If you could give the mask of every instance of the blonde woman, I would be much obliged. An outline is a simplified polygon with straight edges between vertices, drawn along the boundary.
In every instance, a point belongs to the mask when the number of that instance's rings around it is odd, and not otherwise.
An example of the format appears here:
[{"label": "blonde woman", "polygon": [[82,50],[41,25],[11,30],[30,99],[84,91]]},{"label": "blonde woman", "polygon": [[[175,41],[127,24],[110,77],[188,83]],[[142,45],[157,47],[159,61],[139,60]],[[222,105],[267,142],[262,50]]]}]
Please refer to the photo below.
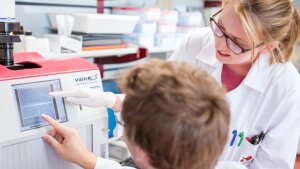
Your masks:
[{"label": "blonde woman", "polygon": [[[211,28],[203,28],[189,35],[171,57],[169,61],[181,61],[189,63],[205,70],[227,89],[227,98],[230,104],[231,120],[229,138],[220,159],[222,161],[237,161],[252,169],[293,169],[300,131],[300,78],[297,71],[289,60],[300,33],[300,23],[299,12],[292,0],[224,0],[222,9],[211,17]],[[54,93],[54,96],[68,97],[67,101],[88,106],[94,106],[105,105],[119,112],[121,101],[120,97],[110,93],[95,94],[89,91],[77,90],[59,93]]]}]

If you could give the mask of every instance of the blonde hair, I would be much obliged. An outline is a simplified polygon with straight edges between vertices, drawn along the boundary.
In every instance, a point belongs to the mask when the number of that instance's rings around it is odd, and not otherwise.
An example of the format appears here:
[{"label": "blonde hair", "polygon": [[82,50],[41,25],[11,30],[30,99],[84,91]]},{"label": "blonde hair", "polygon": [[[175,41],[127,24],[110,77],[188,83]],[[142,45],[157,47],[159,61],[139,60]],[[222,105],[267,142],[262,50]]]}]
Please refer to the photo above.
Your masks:
[{"label": "blonde hair", "polygon": [[[255,40],[256,36],[265,44],[276,41],[280,44],[273,50],[270,49],[271,55],[272,53],[271,63],[283,63],[287,61],[291,58],[295,45],[299,39],[300,33],[300,15],[295,4],[292,0],[234,0],[235,4],[235,11],[239,16],[243,25],[243,27],[251,44],[251,48],[252,58],[254,57],[254,52],[255,46],[259,44]],[[231,0],[223,0],[222,7],[226,6]]]}]

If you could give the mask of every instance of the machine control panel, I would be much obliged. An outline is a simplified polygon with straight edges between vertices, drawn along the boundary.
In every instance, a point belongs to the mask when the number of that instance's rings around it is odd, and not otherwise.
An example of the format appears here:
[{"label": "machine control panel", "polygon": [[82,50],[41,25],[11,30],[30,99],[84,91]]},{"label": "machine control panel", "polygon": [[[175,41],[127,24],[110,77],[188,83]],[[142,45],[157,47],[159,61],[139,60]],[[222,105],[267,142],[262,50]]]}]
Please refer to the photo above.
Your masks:
[{"label": "machine control panel", "polygon": [[30,83],[13,85],[12,87],[19,118],[20,124],[20,130],[23,131],[44,126],[48,124],[40,118],[41,114],[46,114],[50,116],[60,122],[66,122],[67,120],[65,106],[64,102],[62,98],[53,98],[49,96],[49,92],[57,91],[61,91],[61,85],[60,80],[52,80],[48,81],[45,81]]}]

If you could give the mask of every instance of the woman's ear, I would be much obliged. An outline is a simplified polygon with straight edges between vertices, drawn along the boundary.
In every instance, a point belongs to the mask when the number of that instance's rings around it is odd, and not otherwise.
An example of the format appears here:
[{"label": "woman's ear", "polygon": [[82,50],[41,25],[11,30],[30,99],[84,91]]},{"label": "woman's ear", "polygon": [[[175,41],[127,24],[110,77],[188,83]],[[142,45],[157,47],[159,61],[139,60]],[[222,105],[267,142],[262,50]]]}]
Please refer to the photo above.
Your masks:
[{"label": "woman's ear", "polygon": [[273,51],[275,49],[279,46],[279,42],[277,41],[274,41],[267,43],[264,45],[263,46],[260,50],[260,53],[264,54],[270,52],[268,51]]}]

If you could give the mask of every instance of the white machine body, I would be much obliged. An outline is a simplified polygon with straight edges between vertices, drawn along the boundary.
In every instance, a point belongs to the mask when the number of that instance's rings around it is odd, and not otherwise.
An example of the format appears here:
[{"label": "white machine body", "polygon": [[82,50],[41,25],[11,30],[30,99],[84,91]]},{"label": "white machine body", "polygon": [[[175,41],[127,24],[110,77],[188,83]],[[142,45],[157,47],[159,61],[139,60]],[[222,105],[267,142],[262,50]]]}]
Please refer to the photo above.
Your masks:
[{"label": "white machine body", "polygon": [[0,0],[0,18],[15,18],[15,0]]},{"label": "white machine body", "polygon": [[[89,108],[65,102],[63,98],[52,98],[47,94],[51,91],[71,90],[78,86],[82,85],[90,87],[100,92],[103,91],[100,73],[93,64],[87,62],[83,59],[78,58],[72,61],[55,61],[56,64],[45,61],[40,61],[37,58],[29,62],[42,66],[41,67],[32,69],[32,74],[28,74],[31,70],[24,70],[28,73],[20,73],[9,80],[5,80],[11,70],[5,72],[5,68],[0,68],[0,89],[1,93],[0,104],[0,169],[74,169],[81,168],[74,164],[68,163],[58,156],[54,151],[41,137],[51,130],[47,123],[40,118],[40,114],[47,114],[67,126],[73,127],[77,129],[87,148],[96,155],[104,158],[108,158],[107,113],[105,108]],[[26,56],[24,58],[20,63],[26,63]],[[91,69],[87,69],[89,64],[91,65]],[[62,65],[66,65],[66,71]],[[78,67],[80,68],[72,70],[73,68]],[[83,68],[79,66],[83,63]],[[32,56],[39,54],[33,53]],[[44,75],[43,72],[49,72]],[[38,69],[46,69],[41,71]],[[1,73],[3,75],[1,80]]]}]

